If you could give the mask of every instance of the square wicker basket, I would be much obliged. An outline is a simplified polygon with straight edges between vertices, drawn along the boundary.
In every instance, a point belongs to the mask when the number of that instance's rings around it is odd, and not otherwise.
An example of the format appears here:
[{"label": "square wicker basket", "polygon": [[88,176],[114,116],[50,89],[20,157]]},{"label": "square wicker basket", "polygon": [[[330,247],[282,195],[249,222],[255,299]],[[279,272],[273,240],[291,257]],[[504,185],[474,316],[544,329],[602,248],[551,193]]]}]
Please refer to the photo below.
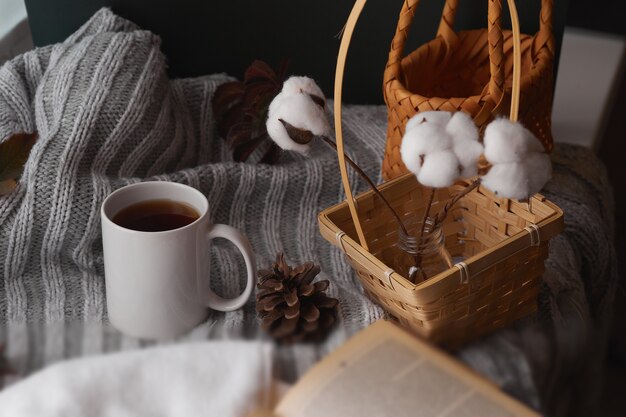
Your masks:
[{"label": "square wicker basket", "polygon": [[[356,197],[359,215],[370,251],[358,244],[354,224],[346,201],[320,212],[318,219],[321,233],[328,241],[342,249],[370,297],[407,327],[434,342],[453,348],[504,326],[535,311],[539,285],[548,253],[549,240],[563,229],[563,211],[537,193],[530,204],[499,198],[483,187],[479,187],[461,199],[444,222],[445,245],[454,259],[463,258],[466,267],[459,263],[420,283],[414,284],[394,270],[390,260],[389,248],[396,248],[398,231],[394,219],[384,207],[382,202],[370,190]],[[407,174],[379,186],[380,190],[399,214],[404,222],[413,216],[420,216],[425,208],[425,191],[412,174]],[[462,188],[464,184],[458,184],[448,189],[438,189],[432,211],[437,212],[451,195]]]}]

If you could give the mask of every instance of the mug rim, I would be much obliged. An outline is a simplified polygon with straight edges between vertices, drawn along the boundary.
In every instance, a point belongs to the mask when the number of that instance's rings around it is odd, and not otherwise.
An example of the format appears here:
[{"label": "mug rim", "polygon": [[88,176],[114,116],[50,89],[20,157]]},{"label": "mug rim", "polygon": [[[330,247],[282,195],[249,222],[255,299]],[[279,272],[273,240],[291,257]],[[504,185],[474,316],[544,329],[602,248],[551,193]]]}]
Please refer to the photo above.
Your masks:
[{"label": "mug rim", "polygon": [[[196,226],[209,215],[210,205],[205,195],[197,189],[189,185],[170,181],[157,181],[145,181],[126,185],[115,190],[108,195],[101,204],[101,218],[115,228],[128,233],[134,233],[149,236],[170,234],[183,231]],[[143,231],[126,228],[114,222],[107,212],[107,206],[112,203],[110,202],[129,189],[148,186],[155,186],[157,183],[159,187],[163,186],[168,187],[176,187],[185,190],[185,192],[193,192],[204,202],[205,206],[197,219],[186,225],[178,228],[160,231]],[[134,204],[145,201],[150,201],[150,199],[143,199],[135,202]],[[184,203],[189,204],[185,200]]]}]

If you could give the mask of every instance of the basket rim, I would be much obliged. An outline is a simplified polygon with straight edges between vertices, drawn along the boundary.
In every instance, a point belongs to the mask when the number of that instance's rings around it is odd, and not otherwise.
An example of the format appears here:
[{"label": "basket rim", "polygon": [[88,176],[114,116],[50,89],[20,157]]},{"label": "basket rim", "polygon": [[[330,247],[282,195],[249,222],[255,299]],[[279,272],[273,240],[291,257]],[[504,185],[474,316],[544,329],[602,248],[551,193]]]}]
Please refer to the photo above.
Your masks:
[{"label": "basket rim", "polygon": [[[412,58],[419,53],[422,48],[428,48],[434,43],[446,43],[442,37],[436,37],[422,44],[401,59],[400,64],[394,78],[384,83],[384,93],[386,102],[395,95],[391,91],[399,92],[402,97],[424,98],[428,100],[465,100],[472,99],[478,102],[482,102],[488,94],[485,92],[478,94],[460,97],[427,96],[411,91],[405,87],[405,83],[400,80],[404,73],[405,62],[413,62]],[[539,74],[549,71],[549,60],[544,59],[544,51],[548,48],[545,44],[539,49],[530,48],[532,59],[531,69],[521,75],[520,87],[523,91],[533,79]],[[463,30],[457,32],[460,38],[469,33],[478,32],[484,32],[488,29],[483,28]],[[532,42],[536,39],[536,34],[533,35],[521,33],[521,37],[522,41],[526,40]],[[508,91],[511,89],[510,81],[507,76],[506,86]],[[513,33],[511,30],[503,30],[503,34]]]},{"label": "basket rim", "polygon": [[[416,284],[411,282],[405,277],[394,270],[340,229],[330,218],[333,213],[348,209],[348,202],[344,200],[321,211],[317,216],[321,234],[331,243],[346,252],[345,245],[349,246],[367,262],[373,263],[381,271],[392,271],[386,276],[409,291],[421,291],[437,284],[453,275],[460,275],[460,269],[455,267],[449,268],[430,278],[425,281]],[[496,255],[504,255],[506,251],[510,252],[511,248],[517,249],[505,256],[501,256],[501,259],[505,259],[528,247],[530,232],[523,230],[507,238],[490,248],[484,250],[470,257],[463,261],[467,267],[472,269],[471,276],[481,273],[489,266],[483,267],[485,257]],[[549,241],[553,237],[559,234],[564,228],[563,212],[561,208],[540,194],[535,194],[532,199],[549,207],[554,212],[536,224],[540,231],[541,242]],[[381,192],[414,174],[407,173],[377,186]],[[358,205],[358,201],[372,196],[373,190],[368,190],[354,197]],[[365,265],[352,257],[352,261]],[[329,233],[324,233],[325,228]]]}]

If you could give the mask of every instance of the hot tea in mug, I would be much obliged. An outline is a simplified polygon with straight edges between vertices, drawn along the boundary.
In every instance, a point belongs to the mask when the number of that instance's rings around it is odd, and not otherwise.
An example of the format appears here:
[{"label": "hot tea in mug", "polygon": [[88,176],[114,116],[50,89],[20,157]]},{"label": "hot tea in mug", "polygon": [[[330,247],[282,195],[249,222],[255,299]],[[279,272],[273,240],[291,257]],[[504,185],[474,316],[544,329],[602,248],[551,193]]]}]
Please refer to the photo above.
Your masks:
[{"label": "hot tea in mug", "polygon": [[[200,191],[182,184],[167,182],[144,182],[123,187],[109,195],[105,200],[101,209],[107,306],[108,318],[115,327],[132,336],[161,339],[175,337],[192,329],[207,317],[209,308],[222,311],[231,311],[242,307],[249,298],[255,284],[255,266],[254,255],[247,238],[237,230],[227,225],[210,223],[210,204]],[[213,292],[210,287],[210,258],[211,240],[218,237],[228,239],[239,249],[246,263],[246,287],[239,296],[232,299],[224,299]],[[228,279],[239,280],[240,276],[233,276]]]}]

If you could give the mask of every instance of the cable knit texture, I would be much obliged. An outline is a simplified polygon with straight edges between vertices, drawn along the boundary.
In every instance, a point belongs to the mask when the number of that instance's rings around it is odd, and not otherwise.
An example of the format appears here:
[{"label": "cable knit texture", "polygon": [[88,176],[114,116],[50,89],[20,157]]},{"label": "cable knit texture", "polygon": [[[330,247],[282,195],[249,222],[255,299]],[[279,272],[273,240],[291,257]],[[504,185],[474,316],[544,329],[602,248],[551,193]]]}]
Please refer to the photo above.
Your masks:
[{"label": "cable knit texture", "polygon": [[[331,279],[329,294],[341,300],[341,324],[325,344],[279,348],[277,353],[282,377],[293,380],[307,370],[315,361],[342,342],[350,334],[383,316],[381,309],[368,300],[341,252],[324,241],[318,233],[316,213],[344,198],[334,153],[322,145],[314,146],[308,158],[285,154],[278,166],[233,163],[222,139],[215,137],[211,98],[216,86],[228,79],[224,74],[169,81],[157,37],[103,9],[63,43],[40,48],[18,56],[0,68],[0,142],[15,133],[39,131],[39,139],[31,153],[17,190],[0,198],[0,343],[6,343],[9,360],[22,375],[61,359],[146,346],[152,343],[123,336],[107,324],[99,213],[101,202],[112,191],[127,184],[149,179],[183,182],[201,190],[210,201],[213,220],[239,228],[251,239],[260,266],[269,266],[277,251],[284,250],[290,264],[310,260],[322,265],[322,279]],[[616,281],[615,258],[612,243],[612,200],[603,167],[588,150],[558,145],[552,156],[555,174],[543,193],[565,210],[566,231],[552,241],[537,317],[471,344],[458,353],[461,359],[523,401],[558,415],[586,415],[593,402],[607,337],[606,329]],[[383,155],[386,113],[383,106],[346,106],[344,116],[348,154],[376,179]],[[243,309],[229,313],[211,312],[207,320],[185,339],[227,338],[232,337],[261,338],[252,298]],[[221,295],[236,295],[244,282],[245,268],[236,250],[225,243],[214,245],[211,255],[213,285]],[[365,189],[354,173],[350,174],[356,189]]]}]

